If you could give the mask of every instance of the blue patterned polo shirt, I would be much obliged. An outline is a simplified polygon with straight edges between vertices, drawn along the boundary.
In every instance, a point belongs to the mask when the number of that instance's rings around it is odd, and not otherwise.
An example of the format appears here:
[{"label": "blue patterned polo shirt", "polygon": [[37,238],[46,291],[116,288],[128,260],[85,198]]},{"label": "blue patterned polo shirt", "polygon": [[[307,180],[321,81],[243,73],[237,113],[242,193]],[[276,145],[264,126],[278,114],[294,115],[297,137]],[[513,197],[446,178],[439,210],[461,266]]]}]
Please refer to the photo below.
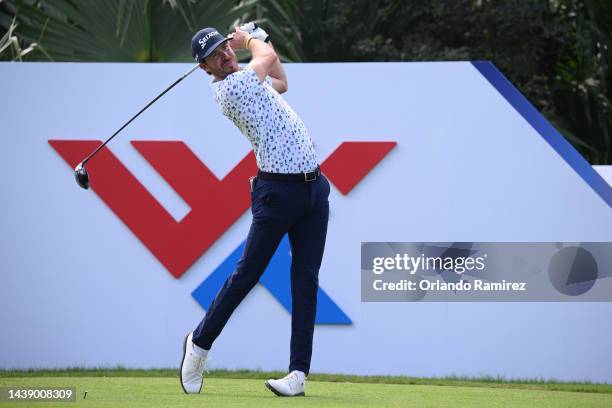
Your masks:
[{"label": "blue patterned polo shirt", "polygon": [[298,173],[314,171],[318,164],[313,143],[302,120],[285,101],[280,94],[273,89],[269,77],[264,83],[260,82],[254,70],[248,64],[244,69],[228,75],[224,80],[210,83],[214,93],[214,97],[224,114],[235,124],[251,143],[255,153],[258,166],[260,170],[273,173]]}]

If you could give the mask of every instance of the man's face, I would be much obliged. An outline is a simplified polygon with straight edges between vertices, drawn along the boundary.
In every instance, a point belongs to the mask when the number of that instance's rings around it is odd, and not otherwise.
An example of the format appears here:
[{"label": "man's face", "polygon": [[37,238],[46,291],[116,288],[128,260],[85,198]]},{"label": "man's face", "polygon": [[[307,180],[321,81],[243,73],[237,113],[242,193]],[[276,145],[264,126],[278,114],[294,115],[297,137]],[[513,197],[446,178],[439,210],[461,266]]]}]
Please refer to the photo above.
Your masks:
[{"label": "man's face", "polygon": [[200,65],[201,68],[218,79],[223,79],[228,75],[239,70],[236,56],[234,51],[229,45],[229,41],[226,41],[215,49]]}]

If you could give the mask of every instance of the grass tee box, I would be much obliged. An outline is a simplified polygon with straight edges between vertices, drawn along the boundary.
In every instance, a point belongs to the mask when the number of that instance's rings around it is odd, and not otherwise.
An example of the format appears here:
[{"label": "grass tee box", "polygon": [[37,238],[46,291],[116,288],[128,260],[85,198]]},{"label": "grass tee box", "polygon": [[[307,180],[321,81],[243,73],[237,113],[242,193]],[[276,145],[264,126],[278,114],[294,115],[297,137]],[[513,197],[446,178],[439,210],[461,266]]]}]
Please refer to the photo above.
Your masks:
[{"label": "grass tee box", "polygon": [[[65,371],[0,371],[0,387],[45,387],[49,388],[75,387],[77,396],[76,402],[67,404],[72,407],[228,407],[285,406],[289,403],[293,407],[369,407],[373,406],[432,407],[606,407],[612,406],[612,384],[558,383],[546,381],[507,381],[491,378],[474,379],[456,378],[433,379],[402,377],[370,377],[316,374],[310,375],[305,396],[290,399],[276,397],[265,388],[264,381],[280,374],[246,371],[213,371],[206,376],[204,388],[201,395],[186,395],[182,393],[175,370],[69,370]],[[58,407],[67,406],[65,402],[36,402],[37,407]],[[23,407],[29,404],[21,402],[0,402],[0,407]]]}]

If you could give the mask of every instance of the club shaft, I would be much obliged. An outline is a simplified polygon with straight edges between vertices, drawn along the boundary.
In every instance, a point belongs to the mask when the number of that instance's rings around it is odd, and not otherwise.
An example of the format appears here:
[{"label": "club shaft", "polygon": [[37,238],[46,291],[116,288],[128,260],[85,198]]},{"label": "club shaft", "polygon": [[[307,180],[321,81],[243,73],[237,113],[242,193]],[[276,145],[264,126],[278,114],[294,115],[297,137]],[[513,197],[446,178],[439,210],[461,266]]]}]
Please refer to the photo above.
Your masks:
[{"label": "club shaft", "polygon": [[156,97],[151,101],[143,108],[131,118],[122,126],[111,136],[99,146],[88,156],[80,164],[84,165],[108,143],[126,127],[135,119],[148,108],[166,93],[189,75],[197,69],[199,65],[196,65],[184,74],[179,78],[172,84]]}]

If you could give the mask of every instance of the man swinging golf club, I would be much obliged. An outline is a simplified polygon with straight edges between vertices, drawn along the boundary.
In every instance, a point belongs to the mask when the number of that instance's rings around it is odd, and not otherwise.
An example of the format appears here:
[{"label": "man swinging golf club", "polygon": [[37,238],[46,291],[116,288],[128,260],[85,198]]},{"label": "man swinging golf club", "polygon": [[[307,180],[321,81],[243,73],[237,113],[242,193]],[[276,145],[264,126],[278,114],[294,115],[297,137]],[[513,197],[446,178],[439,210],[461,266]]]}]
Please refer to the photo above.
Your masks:
[{"label": "man swinging golf club", "polygon": [[[252,22],[239,27],[226,38],[213,28],[206,28],[196,33],[192,40],[192,54],[203,70],[214,77],[211,84],[215,99],[224,115],[234,122],[251,143],[255,153],[259,170],[256,178],[251,180],[251,205],[253,218],[242,256],[235,270],[217,294],[200,325],[185,338],[180,375],[182,387],[186,393],[199,393],[202,387],[204,365],[208,352],[235,309],[259,280],[284,235],[288,234],[292,252],[291,277],[292,313],[289,374],[282,379],[266,381],[266,386],[278,396],[305,396],[305,381],[310,368],[318,286],[318,274],[324,250],[329,212],[329,182],[320,172],[313,144],[303,122],[279,94],[287,91],[287,79],[283,68],[272,46],[266,43],[267,33]],[[242,69],[237,65],[235,49],[247,49],[252,55],[250,62]]]}]

